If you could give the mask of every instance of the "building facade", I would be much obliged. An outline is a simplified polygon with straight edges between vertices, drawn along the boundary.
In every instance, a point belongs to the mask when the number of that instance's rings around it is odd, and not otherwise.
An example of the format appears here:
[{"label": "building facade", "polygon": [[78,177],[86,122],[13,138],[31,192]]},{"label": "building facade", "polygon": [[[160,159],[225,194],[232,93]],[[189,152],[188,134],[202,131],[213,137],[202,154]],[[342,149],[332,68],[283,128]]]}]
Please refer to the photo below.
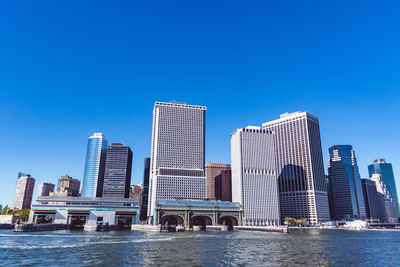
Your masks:
[{"label": "building facade", "polygon": [[139,203],[139,207],[143,206],[142,205],[143,192],[143,188],[142,184],[137,184],[139,185],[134,185],[130,186],[130,191],[129,198],[134,200],[138,202]]},{"label": "building facade", "polygon": [[384,159],[375,159],[373,163],[374,164],[369,165],[368,168],[369,175],[371,178],[373,174],[381,174],[383,182],[386,186],[389,193],[394,202],[396,207],[396,211],[399,217],[400,217],[400,209],[398,197],[395,180],[392,165],[391,163],[387,163]]},{"label": "building facade", "polygon": [[359,171],[355,153],[351,145],[336,145],[329,148],[328,160],[329,182],[329,187],[333,213],[331,215],[333,219],[338,220],[343,219],[366,218],[365,204],[364,199]]},{"label": "building facade", "polygon": [[124,146],[120,143],[114,143],[110,146],[108,146],[107,151],[104,177],[103,192],[102,196],[107,197],[129,198],[131,178],[132,164],[132,152],[129,146]]},{"label": "building facade", "polygon": [[387,188],[385,183],[384,182],[381,174],[377,173],[372,175],[370,179],[370,180],[374,181],[376,186],[378,199],[379,209],[383,212],[379,215],[383,216],[379,219],[383,222],[393,223],[398,222],[398,215],[397,215],[395,203],[391,197],[390,193]]},{"label": "building facade", "polygon": [[371,220],[384,218],[384,216],[381,209],[380,209],[376,185],[375,181],[368,179],[361,179],[361,181],[363,192],[365,205],[366,213],[367,218]]},{"label": "building facade", "polygon": [[51,192],[54,192],[55,186],[54,184],[48,183],[41,183],[40,185],[39,183],[38,189],[37,196],[49,196],[50,191]]},{"label": "building facade", "polygon": [[61,176],[58,181],[57,191],[55,192],[50,192],[49,196],[71,196],[76,197],[80,196],[79,189],[80,191],[80,181],[77,179],[72,178],[72,177],[67,174],[66,174],[62,176]]},{"label": "building facade", "polygon": [[275,139],[274,137],[277,174],[279,178],[280,204],[282,218],[287,216],[290,217],[308,220],[310,224],[317,224],[330,219],[328,200],[327,187],[324,170],[319,123],[318,118],[306,112],[284,113],[279,119],[269,122],[263,124],[263,129],[275,132]]},{"label": "building facade", "polygon": [[84,197],[101,197],[103,189],[104,173],[106,156],[107,148],[107,141],[103,135],[103,134],[98,132],[93,134],[95,135],[89,137],[88,141],[85,167],[82,185],[82,191],[81,195]]},{"label": "building facade", "polygon": [[227,201],[232,201],[232,190],[231,173],[232,175],[231,169],[227,170],[222,170],[220,174],[215,177],[215,192],[216,200]]},{"label": "building facade", "polygon": [[231,135],[231,152],[232,174],[232,201],[240,203],[243,207],[243,225],[255,225],[259,226],[268,225],[280,225],[280,213],[279,200],[278,181],[276,173],[273,132],[268,130],[261,130],[260,127],[250,127],[238,129]]},{"label": "building facade", "polygon": [[28,174],[22,173],[20,172],[18,175],[15,194],[14,197],[13,208],[22,209],[30,209],[31,207],[32,201],[35,182],[35,179]]},{"label": "building facade", "polygon": [[[224,180],[221,175],[223,171],[230,171],[231,168],[229,164],[224,164],[218,163],[210,162],[205,164],[205,169],[207,181],[206,190],[206,198],[210,200],[217,200],[221,200],[222,196],[222,192],[225,188],[225,194],[230,194],[226,190],[230,189],[231,185],[229,180],[227,176],[228,172],[224,172]],[[230,199],[226,201],[231,201]],[[218,194],[219,199],[217,197]]]},{"label": "building facade", "polygon": [[150,167],[150,158],[145,158],[144,167],[143,186],[142,202],[140,216],[140,221],[144,222],[147,221],[148,205],[149,191],[149,187]]},{"label": "building facade", "polygon": [[38,197],[30,212],[29,219],[30,223],[42,224],[46,223],[63,224],[67,224],[70,229],[83,229],[88,226],[94,226],[98,224],[109,224],[112,229],[130,229],[131,225],[138,223],[139,215],[139,205],[137,201],[124,198],[109,198],[101,197],[101,198],[49,196],[50,197]]},{"label": "building facade", "polygon": [[162,200],[179,198],[204,199],[206,196],[206,179],[204,170],[205,160],[205,115],[206,107],[173,102],[168,103],[156,102],[154,107],[153,116],[150,178],[149,190],[148,215],[153,217],[156,200]]}]

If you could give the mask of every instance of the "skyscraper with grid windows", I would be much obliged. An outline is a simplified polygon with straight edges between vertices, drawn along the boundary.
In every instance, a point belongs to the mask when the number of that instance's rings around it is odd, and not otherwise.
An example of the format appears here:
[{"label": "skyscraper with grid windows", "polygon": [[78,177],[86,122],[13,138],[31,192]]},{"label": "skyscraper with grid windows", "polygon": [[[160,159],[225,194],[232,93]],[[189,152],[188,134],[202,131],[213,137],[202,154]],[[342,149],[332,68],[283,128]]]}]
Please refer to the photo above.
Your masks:
[{"label": "skyscraper with grid windows", "polygon": [[279,179],[280,202],[281,214],[282,218],[287,217],[306,219],[312,224],[316,224],[322,221],[326,221],[330,219],[327,189],[327,184],[325,178],[320,135],[319,122],[318,118],[306,112],[284,113],[279,119],[269,122],[263,124],[263,129],[273,131],[275,135],[274,138],[277,174]]},{"label": "skyscraper with grid windows", "polygon": [[204,199],[206,196],[205,157],[205,115],[206,107],[200,106],[189,105],[185,103],[169,102],[170,103],[156,102],[153,111],[153,119],[151,159],[148,208],[148,216],[152,219],[155,205],[157,200],[168,199],[186,198],[195,199]]},{"label": "skyscraper with grid windows", "polygon": [[245,225],[254,225],[258,226],[273,225],[280,225],[279,195],[275,164],[274,145],[273,132],[268,130],[261,130],[260,127],[249,126],[249,127],[238,129],[231,135],[231,151],[232,173],[232,201],[241,203],[243,207],[243,221]]}]

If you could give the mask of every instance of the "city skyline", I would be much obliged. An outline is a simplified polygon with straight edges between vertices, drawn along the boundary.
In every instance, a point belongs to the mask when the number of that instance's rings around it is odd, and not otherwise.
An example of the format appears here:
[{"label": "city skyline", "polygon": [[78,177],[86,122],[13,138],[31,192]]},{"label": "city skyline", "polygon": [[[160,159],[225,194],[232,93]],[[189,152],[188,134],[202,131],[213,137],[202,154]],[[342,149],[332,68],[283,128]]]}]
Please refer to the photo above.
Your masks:
[{"label": "city skyline", "polygon": [[0,204],[11,204],[18,171],[29,173],[37,179],[37,184],[44,182],[56,183],[59,176],[66,173],[82,182],[87,139],[94,132],[103,132],[109,140],[116,140],[134,148],[132,184],[140,183],[143,175],[143,158],[150,157],[152,109],[155,101],[167,102],[172,100],[207,106],[208,110],[206,133],[206,161],[230,163],[230,135],[236,128],[248,125],[258,125],[276,118],[282,113],[303,110],[316,115],[320,120],[325,172],[329,146],[336,144],[350,144],[355,149],[362,178],[368,178],[367,166],[376,158],[384,158],[393,165],[396,184],[400,185],[400,154],[393,148],[400,147],[398,105],[400,101],[400,69],[398,3],[383,4],[339,2],[306,4],[295,2],[256,2],[248,4],[232,1],[228,4],[204,1],[200,4],[185,2],[174,5],[166,3],[98,3],[94,12],[91,3],[78,3],[27,2],[23,4],[4,3],[0,12],[0,89],[2,93],[0,100],[0,137],[4,142],[0,156]]},{"label": "city skyline", "polygon": [[[57,183],[58,179],[56,176],[54,179],[42,179],[38,178],[34,178],[41,183]],[[131,185],[140,184],[138,183],[143,183],[143,177],[134,177],[132,173],[131,184]],[[362,173],[366,173],[366,175],[365,176],[361,175],[361,178],[365,178],[369,179],[368,168],[370,164],[370,163],[365,166],[364,171],[364,172],[363,171],[362,166],[360,169],[360,173]],[[400,188],[399,183],[400,178],[397,178],[395,168],[396,170],[396,166],[392,169],[394,170],[396,185],[396,189]],[[11,194],[11,203],[7,203],[6,201],[0,202],[3,206],[7,205],[11,206],[13,201],[14,196],[15,195]],[[323,153],[324,160],[329,158],[329,149],[327,149],[327,153]],[[215,162],[219,162],[225,164],[231,164],[231,163],[230,159],[229,160],[225,162],[220,160],[214,160]],[[325,161],[324,164],[325,174],[328,175],[328,165]],[[137,170],[139,167],[139,171],[143,172],[144,168],[140,169],[141,164],[135,165],[133,161],[133,166],[135,166]],[[37,194],[39,189],[38,186],[35,186],[34,191],[34,196]],[[205,163],[211,162],[213,161],[206,159]],[[78,178],[82,184],[83,178],[80,179]],[[282,113],[281,115],[284,115],[288,113],[287,111],[286,113]],[[230,157],[230,153],[231,151],[229,148],[229,157]],[[372,160],[369,161],[371,162],[376,159],[375,158]],[[92,134],[89,138],[90,141],[90,139],[93,135]],[[99,132],[98,132],[98,134],[104,134]],[[87,149],[85,149],[85,152],[87,152]],[[83,162],[85,162],[85,159],[83,159]],[[324,143],[322,146],[325,147]],[[345,145],[350,145],[348,144],[342,144]],[[39,185],[38,181],[36,184]],[[323,140],[323,135],[321,139]],[[206,150],[206,155],[207,153],[207,148]],[[86,154],[85,157],[86,159]]]}]

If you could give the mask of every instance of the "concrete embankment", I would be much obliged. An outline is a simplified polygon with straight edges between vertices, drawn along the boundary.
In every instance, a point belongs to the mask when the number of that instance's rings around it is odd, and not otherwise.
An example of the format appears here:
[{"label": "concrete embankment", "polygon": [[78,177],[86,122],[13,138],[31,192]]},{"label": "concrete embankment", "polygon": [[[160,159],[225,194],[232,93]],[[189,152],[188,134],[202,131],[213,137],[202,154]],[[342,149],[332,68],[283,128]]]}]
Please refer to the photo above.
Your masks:
[{"label": "concrete embankment", "polygon": [[131,230],[136,231],[143,231],[156,232],[160,232],[161,230],[161,225],[157,225],[155,226],[151,225],[135,224],[131,226]]},{"label": "concrete embankment", "polygon": [[0,229],[14,229],[15,224],[13,223],[3,223],[5,224],[0,224]]},{"label": "concrete embankment", "polygon": [[19,224],[16,224],[14,228],[14,232],[29,232],[48,231],[59,230],[63,230],[67,229],[67,225],[65,224],[34,224],[23,223]]},{"label": "concrete embankment", "polygon": [[254,226],[235,226],[233,227],[235,231],[254,231],[269,232],[273,232],[288,233],[288,228],[284,227],[272,227]]}]

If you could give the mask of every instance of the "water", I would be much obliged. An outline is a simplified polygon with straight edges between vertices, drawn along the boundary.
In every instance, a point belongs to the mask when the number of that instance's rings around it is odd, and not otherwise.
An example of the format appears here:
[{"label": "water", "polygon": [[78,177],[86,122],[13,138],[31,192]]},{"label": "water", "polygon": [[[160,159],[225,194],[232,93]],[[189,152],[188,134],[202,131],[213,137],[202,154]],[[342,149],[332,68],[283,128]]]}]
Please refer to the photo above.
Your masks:
[{"label": "water", "polygon": [[313,230],[293,231],[288,234],[256,232],[195,232],[173,233],[125,232],[108,232],[104,233],[59,231],[31,233],[15,233],[10,230],[0,230],[0,265],[5,266],[26,265],[33,266],[37,265],[46,266],[62,265],[66,266],[86,266],[101,265],[105,266],[126,265],[155,266],[216,266],[275,266],[279,265],[290,266],[347,266],[351,265],[376,266],[400,266],[400,232],[377,232],[326,230]]}]

